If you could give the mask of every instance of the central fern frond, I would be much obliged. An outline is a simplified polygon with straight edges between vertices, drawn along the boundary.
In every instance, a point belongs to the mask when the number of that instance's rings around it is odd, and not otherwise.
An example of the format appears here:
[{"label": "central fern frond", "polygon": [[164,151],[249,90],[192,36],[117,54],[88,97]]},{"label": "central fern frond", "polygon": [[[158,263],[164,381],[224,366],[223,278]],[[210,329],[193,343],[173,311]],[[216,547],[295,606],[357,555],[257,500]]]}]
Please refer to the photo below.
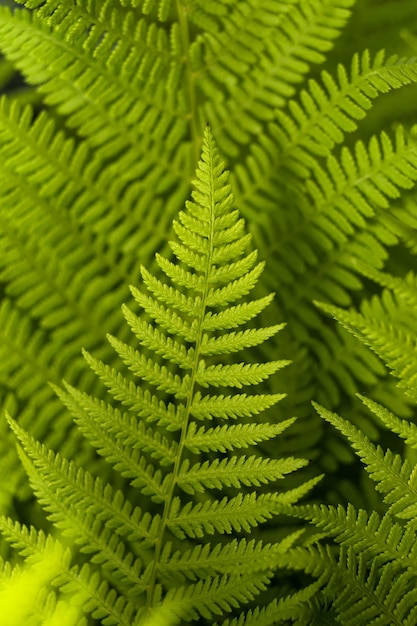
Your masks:
[{"label": "central fern frond", "polygon": [[[246,326],[271,302],[272,295],[253,300],[245,299],[257,283],[264,265],[249,248],[251,238],[234,206],[230,186],[212,136],[207,127],[191,200],[173,226],[178,239],[170,244],[176,261],[157,255],[157,262],[165,277],[161,281],[142,267],[143,291],[132,286],[131,293],[142,311],[141,317],[124,305],[123,314],[141,348],[137,349],[110,335],[108,340],[132,374],[115,370],[85,351],[83,356],[121,406],[100,401],[66,383],[65,390],[54,387],[90,444],[134,487],[128,497],[42,446],[10,420],[25,450],[23,457],[36,494],[56,525],[86,552],[93,553],[91,569],[73,567],[60,573],[70,591],[88,598],[83,609],[105,618],[105,624],[142,625],[164,601],[180,619],[187,621],[224,615],[266,589],[277,565],[277,555],[295,542],[299,532],[272,546],[262,542],[262,533],[250,540],[244,535],[274,515],[280,502],[295,502],[316,480],[288,492],[267,491],[265,486],[304,466],[307,462],[293,457],[270,459],[253,449],[256,444],[273,438],[292,424],[292,418],[278,424],[253,420],[253,416],[275,405],[284,394],[254,394],[247,389],[276,373],[287,361],[223,364],[219,358],[262,343],[281,330],[283,323],[260,329]],[[35,554],[39,543],[35,534],[4,521],[0,524],[4,535],[27,554]],[[98,566],[106,584],[96,590],[94,573]],[[150,501],[143,511],[135,506],[131,498]],[[234,534],[229,542],[220,536]]]}]

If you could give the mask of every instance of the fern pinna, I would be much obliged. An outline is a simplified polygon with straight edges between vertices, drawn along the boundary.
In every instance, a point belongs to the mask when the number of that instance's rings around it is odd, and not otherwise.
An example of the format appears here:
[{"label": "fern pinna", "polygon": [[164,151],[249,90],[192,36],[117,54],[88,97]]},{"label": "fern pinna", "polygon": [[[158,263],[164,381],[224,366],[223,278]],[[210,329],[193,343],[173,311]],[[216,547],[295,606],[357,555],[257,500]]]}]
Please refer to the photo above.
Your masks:
[{"label": "fern pinna", "polygon": [[[69,566],[63,551],[62,569],[54,582],[83,599],[84,610],[108,625],[131,626],[147,623],[156,608],[163,606],[182,621],[212,620],[251,600],[266,589],[276,567],[277,555],[297,540],[299,532],[273,545],[262,543],[262,532],[250,539],[244,536],[273,516],[279,502],[295,502],[311,485],[281,492],[256,489],[304,466],[307,461],[291,457],[271,459],[249,450],[257,443],[271,439],[292,424],[292,418],[280,423],[259,422],[253,417],[277,403],[283,394],[209,393],[210,388],[245,388],[263,381],[286,365],[286,361],[222,364],[217,358],[261,343],[275,335],[284,325],[236,330],[257,316],[271,301],[272,295],[249,301],[244,298],[253,289],[264,267],[255,250],[247,252],[251,237],[244,230],[244,221],[234,209],[230,186],[211,133],[207,127],[192,198],[173,226],[178,239],[170,244],[177,262],[156,255],[166,282],[162,282],[142,267],[142,278],[146,291],[130,288],[144,315],[139,317],[124,305],[124,316],[141,346],[139,351],[110,334],[107,339],[140,384],[85,352],[84,357],[124,410],[92,397],[68,384],[55,390],[90,443],[133,487],[128,497],[40,444],[10,419],[12,426],[24,450],[22,457],[36,494],[53,522],[86,553],[92,554],[91,564]],[[31,558],[44,551],[45,536],[2,518],[1,527],[4,536]],[[276,623],[277,599],[269,606],[269,623]],[[232,535],[227,542],[222,535]]]}]

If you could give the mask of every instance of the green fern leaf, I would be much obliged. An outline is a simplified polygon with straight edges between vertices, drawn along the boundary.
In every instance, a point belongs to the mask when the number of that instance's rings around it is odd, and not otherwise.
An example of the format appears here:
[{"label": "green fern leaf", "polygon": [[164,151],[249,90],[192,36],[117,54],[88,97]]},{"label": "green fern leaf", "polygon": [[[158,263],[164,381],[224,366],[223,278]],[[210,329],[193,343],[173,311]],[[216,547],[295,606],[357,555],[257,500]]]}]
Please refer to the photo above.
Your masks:
[{"label": "green fern leaf", "polygon": [[[303,610],[308,601],[317,593],[319,586],[315,583],[290,596],[274,600],[266,607],[261,609],[257,608],[241,614],[238,618],[228,619],[222,622],[223,626],[273,626],[276,624],[284,623],[289,619],[294,620],[302,616]],[[219,626],[219,622],[214,625]],[[302,623],[302,621],[296,623]]]},{"label": "green fern leaf", "polygon": [[376,447],[356,427],[334,414],[321,407],[317,406],[318,413],[342,432],[351,441],[352,445],[366,466],[371,477],[376,483],[377,489],[386,495],[384,500],[390,505],[389,509],[391,514],[403,519],[415,520],[416,516],[417,479],[415,469],[407,460],[403,460],[401,456],[388,450],[384,453],[380,446]]},{"label": "green fern leaf", "polygon": [[[276,437],[293,423],[292,419],[276,424],[250,422],[251,417],[276,404],[284,394],[204,395],[205,388],[224,386],[241,388],[265,380],[289,362],[285,361],[226,364],[205,360],[262,343],[277,333],[284,325],[227,332],[254,318],[270,301],[269,296],[245,307],[238,300],[252,290],[263,266],[249,250],[242,220],[234,209],[228,178],[207,127],[192,201],[180,217],[182,228],[175,227],[181,241],[176,262],[158,257],[158,264],[172,284],[167,290],[145,270],[141,271],[150,293],[145,294],[132,287],[132,295],[149,319],[142,319],[125,306],[122,313],[141,347],[137,350],[111,334],[107,338],[126,366],[125,375],[84,351],[87,362],[126,410],[122,410],[66,383],[64,390],[52,385],[90,445],[132,486],[126,496],[39,443],[9,417],[10,424],[24,450],[21,455],[35,493],[55,525],[73,541],[74,549],[90,556],[90,564],[61,571],[58,585],[66,593],[84,594],[83,610],[106,624],[143,624],[169,605],[177,618],[186,621],[223,615],[252,600],[269,586],[276,564],[276,555],[286,552],[302,535],[298,530],[276,544],[265,546],[261,539],[232,538],[229,543],[219,540],[211,545],[206,538],[230,534],[247,534],[277,513],[281,504],[295,502],[317,482],[317,478],[282,493],[270,492],[264,487],[305,466],[307,461],[293,457],[271,459],[258,454],[240,454],[236,451]],[[5,524],[1,527],[7,540],[17,535],[17,548],[25,555],[37,554],[38,534],[28,537],[26,532]],[[148,512],[132,505],[138,493],[150,503]],[[143,389],[135,383],[136,377],[156,388],[155,394]],[[235,419],[243,416],[248,423],[220,425],[216,421]],[[225,451],[229,456],[204,459],[205,452]],[[211,490],[239,492],[216,499]],[[199,421],[215,422],[212,428],[197,427]]]},{"label": "green fern leaf", "polygon": [[190,462],[186,459],[180,469],[178,476],[178,486],[188,493],[203,492],[205,487],[213,489],[221,489],[225,486],[238,488],[242,485],[251,486],[257,486],[281,478],[286,474],[301,468],[306,463],[301,460],[290,459],[276,460],[262,459],[256,456],[247,457],[243,455],[239,458],[235,457],[220,460],[216,459],[211,462],[207,461],[190,466]]},{"label": "green fern leaf", "polygon": [[324,594],[332,602],[337,614],[338,622],[351,626],[360,623],[394,624],[398,626],[404,623],[410,626],[415,616],[415,595],[412,591],[413,579],[406,571],[401,572],[401,565],[397,562],[391,562],[381,565],[377,558],[369,562],[362,556],[357,556],[353,548],[346,549],[342,546],[337,561],[328,545],[325,549],[320,545],[316,547],[294,549],[293,554],[282,556],[282,564],[294,569],[302,569],[318,578]]},{"label": "green fern leaf", "polygon": [[358,263],[358,267],[363,273],[379,283],[392,289],[392,291],[385,290],[380,298],[374,297],[371,301],[362,303],[362,314],[355,311],[346,311],[327,305],[317,304],[324,310],[340,322],[343,326],[367,345],[379,356],[400,380],[398,384],[413,400],[417,399],[416,390],[417,372],[415,364],[417,341],[415,330],[413,309],[416,300],[415,277],[413,273],[409,273],[406,280],[400,279],[377,271],[362,263]]},{"label": "green fern leaf", "polygon": [[[295,420],[288,420],[279,424],[242,424],[218,426],[214,428],[197,427],[195,423],[190,424],[185,442],[185,446],[191,451],[195,453],[213,451],[227,452],[225,451],[241,448],[246,448],[259,442],[271,439],[285,430]],[[241,415],[248,416],[258,412],[259,407],[254,407],[251,401],[252,396],[245,397],[245,400],[249,400],[248,405],[244,413],[238,405],[240,412],[236,414],[237,408],[227,407],[227,400],[232,400],[232,397],[226,399],[226,409],[222,402],[221,411],[218,416],[224,418],[235,415]],[[216,415],[214,406],[208,408],[207,412],[202,417],[204,418]],[[199,419],[199,414],[196,415],[195,408],[192,412],[193,416]],[[267,403],[262,405],[260,411],[270,405]]]}]

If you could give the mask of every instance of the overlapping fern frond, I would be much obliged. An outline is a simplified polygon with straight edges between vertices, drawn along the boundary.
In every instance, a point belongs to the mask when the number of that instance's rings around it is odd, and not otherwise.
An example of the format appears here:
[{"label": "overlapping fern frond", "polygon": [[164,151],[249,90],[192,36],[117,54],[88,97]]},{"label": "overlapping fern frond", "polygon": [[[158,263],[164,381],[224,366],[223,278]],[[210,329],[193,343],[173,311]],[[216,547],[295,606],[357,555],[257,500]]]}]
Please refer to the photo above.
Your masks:
[{"label": "overlapping fern frond", "polygon": [[[373,443],[354,425],[322,407],[316,405],[319,414],[348,438],[356,453],[362,461],[378,492],[382,493],[386,511],[380,515],[375,511],[371,513],[353,506],[306,505],[293,507],[291,513],[314,524],[328,536],[333,537],[340,546],[339,556],[335,555],[332,546],[314,545],[307,548],[296,548],[289,554],[283,556],[282,563],[292,568],[300,569],[320,579],[321,592],[337,617],[337,622],[348,626],[369,623],[407,625],[415,624],[417,613],[416,527],[417,521],[415,464],[388,450],[385,452]],[[361,396],[364,403],[386,427],[400,435],[412,449],[417,447],[417,427],[413,423],[401,420],[379,404]]]},{"label": "overlapping fern frond", "polygon": [[[416,499],[417,490],[416,467],[417,427],[413,421],[402,419],[373,399],[357,394],[362,403],[389,432],[399,435],[405,444],[403,455],[375,444],[355,425],[319,405],[315,406],[320,416],[345,436],[362,462],[378,493],[382,494],[383,503],[379,513],[357,508],[351,504],[347,506],[309,505],[292,508],[291,514],[311,522],[340,545],[338,558],[331,547],[319,545],[295,549],[292,554],[282,557],[285,563],[320,578],[323,585],[321,592],[334,611],[338,622],[348,625],[372,623],[385,624],[414,624],[417,616],[417,597],[416,590],[417,574],[415,553],[417,516]],[[399,380],[398,385],[415,402],[416,358],[415,314],[417,300],[415,275],[410,271],[404,279],[378,270],[362,261],[354,261],[354,267],[359,273],[383,287],[382,293],[362,302],[360,311],[347,310],[327,304],[317,303],[321,309],[332,316],[378,355]]]},{"label": "overlapping fern frond", "polygon": [[321,308],[330,314],[372,349],[385,363],[399,380],[398,385],[414,402],[417,398],[416,387],[417,374],[416,363],[416,354],[417,336],[415,332],[417,295],[415,272],[410,271],[403,279],[384,272],[378,271],[364,263],[358,263],[358,269],[367,277],[379,284],[384,289],[380,295],[375,295],[369,300],[362,302],[360,312],[353,310],[345,310],[320,303]]},{"label": "overlapping fern frond", "polygon": [[[108,340],[128,369],[123,374],[85,351],[84,357],[114,397],[115,405],[99,400],[65,382],[65,389],[53,386],[85,437],[97,451],[131,486],[124,494],[37,441],[10,418],[11,425],[23,448],[22,458],[38,500],[64,535],[71,538],[81,554],[89,554],[90,566],[62,567],[54,583],[79,597],[84,586],[83,610],[103,619],[103,624],[143,624],[164,599],[183,622],[223,615],[252,600],[267,588],[276,567],[277,557],[299,538],[299,531],[275,544],[263,543],[261,531],[253,540],[245,535],[273,516],[279,502],[297,501],[316,481],[289,491],[270,491],[264,488],[307,464],[295,457],[268,458],[256,452],[253,446],[281,434],[294,420],[271,424],[253,418],[279,401],[283,394],[226,393],[228,389],[245,389],[261,382],[286,365],[287,361],[220,363],[224,356],[267,341],[282,328],[282,324],[264,328],[246,327],[270,302],[272,296],[247,300],[264,268],[255,251],[249,251],[250,235],[245,234],[244,221],[233,207],[230,186],[212,136],[207,127],[192,199],[173,224],[178,238],[171,245],[177,262],[156,255],[166,280],[162,282],[142,267],[142,277],[146,290],[130,288],[143,316],[123,305],[123,313],[141,348],[136,349],[110,334]],[[40,553],[37,535],[4,519],[0,525],[6,538],[31,557]],[[140,492],[150,504],[143,510],[133,504]],[[228,542],[221,536],[234,535]]]}]

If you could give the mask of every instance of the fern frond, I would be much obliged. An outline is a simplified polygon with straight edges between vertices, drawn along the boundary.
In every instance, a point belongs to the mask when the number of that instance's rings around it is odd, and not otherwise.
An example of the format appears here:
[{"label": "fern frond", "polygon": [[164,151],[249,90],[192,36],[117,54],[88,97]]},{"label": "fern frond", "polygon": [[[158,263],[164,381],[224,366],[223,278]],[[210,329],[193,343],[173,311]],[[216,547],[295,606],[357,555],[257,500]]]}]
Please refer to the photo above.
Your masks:
[{"label": "fern frond", "polygon": [[[141,272],[142,278],[149,292],[159,301],[178,312],[193,316],[197,314],[199,306],[199,302],[198,298],[187,296],[171,286],[165,284],[160,281],[143,267],[141,267]],[[132,292],[135,298],[139,298],[143,308],[148,301],[144,298],[144,294],[132,286]]]},{"label": "fern frond", "polygon": [[235,394],[231,396],[226,396],[222,394],[214,396],[206,395],[202,396],[198,391],[194,398],[190,409],[193,416],[197,419],[211,419],[215,417],[225,419],[230,418],[235,419],[239,417],[246,417],[260,413],[285,397],[285,394],[265,394],[259,395]]},{"label": "fern frond", "polygon": [[255,598],[259,593],[267,588],[271,574],[262,573],[252,578],[238,575],[238,574],[210,577],[191,585],[171,589],[167,595],[167,600],[175,606],[178,614],[188,621],[196,619],[200,616],[210,619],[214,615],[222,615],[238,607],[243,603],[247,603]]},{"label": "fern frond", "polygon": [[[145,456],[141,456],[136,446],[127,445],[113,436],[115,425],[112,420],[113,408],[107,410],[105,404],[94,401],[90,396],[81,394],[67,386],[68,394],[60,393],[66,404],[73,413],[78,424],[83,433],[97,449],[98,452],[124,476],[130,478],[132,485],[144,487],[147,494],[152,494],[155,499],[162,501],[167,497],[163,480],[163,476],[160,470],[156,470],[154,464],[146,462]],[[150,435],[143,443],[143,447],[149,449],[150,444],[157,455],[163,453],[163,441]],[[169,457],[172,452],[168,447],[168,455],[163,457],[164,464],[173,462]]]},{"label": "fern frond", "polygon": [[[49,450],[29,436],[10,419],[11,426],[25,447],[25,451],[36,470],[36,474],[26,462],[26,469],[31,472],[31,480],[40,501],[51,514],[50,519],[60,528],[66,529],[66,534],[70,536],[79,525],[69,523],[63,509],[70,510],[74,513],[104,525],[108,529],[131,541],[135,541],[137,548],[146,549],[153,545],[157,534],[160,518],[142,512],[139,507],[134,507],[121,491],[114,491],[109,484],[104,484],[100,478],[95,478],[88,472]],[[53,495],[59,493],[59,507],[57,507]],[[41,495],[46,491],[46,495]],[[50,504],[52,498],[53,505]]]},{"label": "fern frond", "polygon": [[374,136],[370,141],[367,149],[362,142],[356,142],[354,155],[346,149],[342,149],[340,163],[333,157],[330,157],[327,164],[328,172],[316,170],[315,175],[316,181],[309,182],[309,192],[316,206],[316,210],[323,211],[331,197],[337,219],[333,219],[331,212],[326,214],[327,227],[322,228],[331,239],[342,237],[350,232],[355,225],[364,225],[364,218],[374,215],[376,209],[388,207],[389,199],[398,197],[401,189],[410,189],[417,179],[416,152],[413,143],[406,140],[403,130],[399,127],[396,132],[395,147],[388,136],[383,132],[379,138]]},{"label": "fern frond", "polygon": [[158,389],[182,398],[186,398],[190,389],[191,381],[188,374],[182,378],[177,374],[171,373],[165,366],[161,366],[118,339],[112,336],[108,336],[108,341],[118,353],[130,370],[138,377],[152,384]]},{"label": "fern frond", "polygon": [[341,548],[338,561],[333,555],[330,547],[325,548],[319,546],[307,548],[294,548],[293,553],[282,557],[282,561],[290,568],[302,569],[316,577],[320,577],[323,594],[331,601],[341,623],[351,626],[360,623],[394,624],[398,626],[404,623],[410,626],[415,616],[415,593],[413,593],[413,576],[406,571],[401,572],[401,565],[391,562],[381,566],[377,559],[368,562],[361,556],[357,556],[352,548]]},{"label": "fern frond", "polygon": [[417,67],[415,59],[399,58],[393,55],[385,60],[385,50],[380,50],[373,59],[367,49],[361,54],[354,54],[349,70],[339,63],[335,77],[326,71],[322,72],[320,81],[310,80],[307,87],[300,92],[298,100],[292,100],[289,104],[288,113],[279,110],[275,113],[279,123],[271,124],[271,130],[281,149],[281,161],[284,166],[298,176],[305,176],[315,165],[317,157],[321,155],[327,156],[336,144],[341,143],[346,133],[356,130],[359,120],[364,118],[367,112],[372,106],[372,101],[380,94],[416,82],[417,78]]},{"label": "fern frond", "polygon": [[[22,0],[15,11],[0,6],[1,85],[8,80],[11,64],[24,85],[0,99],[0,293],[0,396],[13,419],[9,420],[30,483],[50,522],[72,541],[71,545],[1,519],[0,528],[32,566],[52,544],[58,546],[58,568],[34,607],[46,626],[58,626],[66,602],[80,599],[80,626],[92,621],[117,626],[168,626],[186,622],[223,620],[224,626],[259,626],[296,620],[296,626],[319,624],[416,624],[414,540],[416,483],[412,449],[406,460],[371,443],[379,432],[364,408],[415,447],[416,427],[402,418],[412,412],[394,383],[382,383],[387,371],[377,354],[397,376],[411,399],[416,399],[415,275],[399,280],[388,274],[392,267],[403,273],[410,260],[396,244],[404,244],[411,255],[417,251],[416,218],[417,147],[411,124],[417,69],[416,59],[367,53],[351,55],[356,19],[336,52],[340,63],[317,70],[351,16],[353,0]],[[305,467],[304,455],[332,471],[355,457],[332,433],[330,423],[349,438],[383,495],[389,512],[380,517],[353,508],[293,507],[319,480],[310,469],[308,481],[286,475]],[[31,502],[17,502],[29,492],[13,448],[1,425],[0,472],[7,487],[0,504],[38,523],[39,513]],[[355,15],[369,14],[360,30],[372,51],[392,44],[397,25],[407,26],[416,10],[397,0],[392,23],[382,28],[391,7],[369,10],[374,0],[362,0]],[[350,424],[320,408],[329,425],[309,412],[311,398],[336,411],[365,386],[397,414],[362,396]],[[405,86],[410,118],[394,105],[393,138],[377,126],[389,109],[383,103],[364,121],[379,96]],[[335,308],[350,306],[369,278],[386,288],[383,295],[363,304],[359,313]],[[300,579],[281,588],[280,564],[319,578],[318,583],[296,594]],[[314,524],[318,530],[294,531],[280,524],[282,511]],[[353,476],[343,470],[344,480],[328,486],[332,503],[342,489],[355,488]],[[219,157],[210,130],[201,135],[207,119],[231,167],[231,180]],[[332,536],[342,549],[311,546],[325,534]],[[275,339],[283,318],[292,321],[280,342]],[[346,328],[329,323],[322,312],[333,314]],[[191,199],[185,203],[202,146]],[[288,354],[295,360],[294,368],[282,371]],[[328,310],[310,306],[319,300],[329,301]],[[256,608],[258,594],[271,604]],[[128,288],[141,272],[141,286]],[[258,416],[267,409],[271,424]],[[260,383],[259,394],[246,388]],[[267,260],[263,286],[258,284]]]},{"label": "fern frond", "polygon": [[376,446],[362,433],[354,426],[334,413],[316,405],[316,409],[323,418],[334,426],[347,437],[366,467],[367,471],[376,484],[376,489],[385,495],[384,500],[389,506],[390,514],[399,518],[409,520],[410,525],[414,527],[416,522],[417,479],[415,469],[407,459],[403,460],[401,456],[388,450],[384,453],[380,446]]},{"label": "fern frond", "polygon": [[362,401],[364,405],[368,407],[390,431],[399,435],[405,442],[405,443],[413,448],[417,448],[417,426],[412,422],[399,418],[390,411],[380,404],[362,395],[358,394],[358,398]]},{"label": "fern frond", "polygon": [[132,313],[127,307],[123,307],[125,318],[134,333],[142,345],[157,354],[161,355],[166,359],[178,365],[183,369],[192,369],[192,358],[193,354],[192,350],[187,350],[184,346],[153,327],[153,326]]},{"label": "fern frond", "polygon": [[278,554],[286,550],[288,546],[283,546],[279,543],[273,544],[264,544],[254,540],[236,539],[224,545],[219,543],[213,546],[211,544],[199,545],[184,552],[180,551],[171,554],[171,546],[167,543],[161,561],[161,575],[171,580],[178,576],[184,581],[185,579],[196,580],[201,577],[212,576],[218,573],[234,574],[237,570],[243,575],[254,574],[258,571],[263,571],[275,565]]},{"label": "fern frond", "polygon": [[[173,285],[167,292],[143,270],[145,286],[151,286],[147,295],[132,287],[132,295],[149,319],[143,320],[124,305],[122,313],[141,347],[137,350],[117,337],[108,335],[108,341],[127,366],[124,375],[84,351],[84,357],[115,398],[126,407],[124,411],[65,382],[64,389],[53,387],[91,446],[133,486],[129,499],[34,440],[10,417],[10,424],[24,449],[21,455],[35,493],[55,525],[75,542],[81,554],[90,554],[90,567],[74,568],[60,578],[64,592],[85,593],[84,610],[105,624],[146,624],[153,612],[169,605],[179,619],[187,621],[226,613],[252,600],[271,583],[275,567],[275,554],[286,552],[301,534],[296,531],[268,549],[260,541],[233,538],[230,545],[223,541],[210,548],[207,536],[249,533],[276,514],[280,504],[298,501],[317,481],[311,481],[281,493],[268,492],[266,486],[305,466],[307,461],[293,457],[271,459],[259,454],[239,454],[234,451],[271,439],[293,423],[291,419],[279,424],[251,423],[250,418],[277,403],[283,394],[204,395],[203,390],[219,386],[242,387],[264,381],[289,362],[283,360],[259,363],[222,364],[205,359],[230,354],[242,348],[257,345],[276,334],[284,325],[228,332],[227,327],[241,326],[265,308],[271,298],[258,299],[254,307],[240,308],[240,298],[251,291],[263,266],[252,252],[246,252],[249,241],[234,205],[227,177],[210,131],[206,128],[193,199],[180,219],[183,226],[177,232],[182,244],[176,262],[158,257],[158,264]],[[150,510],[145,512],[131,504],[138,493],[150,503]],[[218,426],[217,419],[248,419],[246,424]],[[207,451],[230,451],[225,458],[200,458]],[[143,390],[136,383],[137,378],[156,388],[155,394]],[[222,491],[239,490],[218,499],[210,494],[211,489]],[[227,322],[216,314],[225,312],[230,302],[235,303]],[[215,421],[211,429],[196,428],[200,419]],[[196,259],[194,242],[205,240]],[[29,555],[37,550],[32,540],[26,542]],[[179,564],[182,575],[173,577],[172,571]],[[238,574],[232,564],[239,562]],[[206,559],[198,565],[197,556]]]},{"label": "fern frond", "polygon": [[203,336],[201,347],[201,352],[206,356],[235,352],[258,345],[262,343],[274,335],[286,325],[280,324],[269,328],[259,329],[253,329],[237,332],[228,333],[227,336],[210,338],[206,335]]},{"label": "fern frond", "polygon": [[[324,60],[323,52],[329,49],[349,16],[350,1],[332,0],[322,5],[315,2],[293,3],[287,7],[281,3],[256,6],[249,3],[236,3],[232,11],[223,18],[225,28],[205,34],[191,49],[193,69],[198,78],[200,87],[207,99],[203,106],[202,115],[223,132],[219,136],[219,145],[223,152],[234,157],[241,151],[241,145],[250,145],[250,140],[260,132],[264,122],[272,119],[274,110],[283,107],[294,94],[295,87],[313,64],[320,63]],[[216,93],[224,94],[219,102],[215,100]],[[280,37],[274,37],[275,27],[279,30]],[[236,80],[239,75],[245,76],[244,80]]]},{"label": "fern frond", "polygon": [[63,594],[76,594],[83,609],[94,617],[105,617],[105,623],[111,625],[129,626],[135,612],[134,605],[121,596],[116,594],[114,589],[110,589],[107,583],[100,579],[97,572],[85,564],[80,568],[76,566],[69,567],[69,562],[71,558],[71,554],[67,547],[64,551],[60,542],[40,531],[36,531],[33,527],[28,528],[3,516],[0,520],[0,526],[2,534],[26,559],[29,564],[38,562],[43,556],[47,550],[55,550],[63,556],[56,564],[56,569],[54,573],[54,579],[50,582],[59,586]]},{"label": "fern frond", "polygon": [[217,313],[208,312],[204,321],[203,329],[208,331],[219,330],[226,330],[237,327],[245,323],[259,315],[272,301],[273,296],[272,294],[258,300],[254,300],[237,304]]},{"label": "fern frond", "polygon": [[[319,586],[316,582],[302,589],[302,590],[278,600],[274,600],[263,609],[256,608],[240,615],[239,617],[223,621],[221,626],[273,626],[289,619],[296,619],[310,599],[317,593]],[[218,622],[213,626],[219,626]]]},{"label": "fern frond", "polygon": [[258,364],[246,364],[242,363],[227,365],[212,365],[206,366],[205,362],[201,359],[196,376],[196,381],[201,387],[216,386],[230,386],[240,388],[244,386],[257,384],[268,378],[282,368],[288,365],[289,361],[280,361]]},{"label": "fern frond", "polygon": [[[266,278],[269,285],[277,289],[277,275],[280,283],[279,291],[287,316],[295,322],[289,330],[293,335],[291,339],[294,346],[300,346],[299,332],[305,332],[306,326],[312,331],[303,335],[303,345],[308,345],[313,371],[315,362],[320,361],[320,376],[316,378],[311,371],[316,389],[316,400],[335,406],[340,400],[340,390],[344,389],[350,395],[356,393],[363,384],[375,384],[386,371],[370,351],[356,342],[340,329],[333,330],[310,305],[311,301],[324,300],[339,306],[349,306],[352,301],[352,292],[362,287],[352,259],[363,260],[377,268],[382,266],[387,254],[386,248],[397,243],[397,237],[386,227],[380,225],[379,221],[391,199],[397,198],[405,184],[406,188],[414,185],[417,175],[415,146],[399,129],[395,147],[388,137],[373,138],[366,149],[363,143],[357,143],[353,154],[344,147],[339,160],[334,156],[329,157],[326,166],[317,166],[312,177],[306,184],[311,194],[312,202],[304,204],[302,197],[297,203],[300,213],[283,223],[280,233],[285,242],[279,245],[268,237],[270,254],[274,258],[268,268],[275,267]],[[285,272],[282,276],[278,269],[283,267]]]},{"label": "fern frond", "polygon": [[23,623],[33,626],[55,626],[60,623],[64,626],[87,626],[85,618],[80,619],[79,609],[73,597],[69,603],[58,599],[58,595],[49,589],[49,583],[55,576],[59,554],[47,550],[37,562],[23,568],[17,565],[13,568],[3,567],[0,576],[0,600],[3,612],[3,622],[5,626],[18,626]]},{"label": "fern frond", "polygon": [[345,556],[342,552],[339,562],[342,568],[346,570],[346,578],[354,578],[353,585],[350,581],[344,590],[340,589],[338,598],[334,601],[334,606],[338,613],[340,621],[350,626],[360,621],[364,622],[378,619],[382,623],[399,625],[403,623],[410,625],[410,613],[409,609],[411,588],[412,583],[407,572],[398,573],[395,566],[389,563],[379,568],[374,561],[369,571],[366,571],[362,559],[356,557],[350,549]]},{"label": "fern frond", "polygon": [[[50,300],[44,289],[20,291],[30,316],[29,299],[36,296],[38,311],[70,345],[75,355],[81,346],[105,349],[100,331],[112,311],[116,312],[110,333],[120,336],[119,304],[127,298],[122,286],[133,281],[137,249],[142,260],[164,245],[171,218],[183,203],[198,152],[201,126],[209,118],[216,129],[216,138],[236,163],[232,179],[237,197],[236,207],[253,218],[252,230],[268,255],[269,241],[283,241],[287,214],[280,202],[283,176],[276,176],[277,167],[295,173],[299,164],[330,149],[369,106],[376,94],[408,84],[416,79],[413,60],[366,56],[353,60],[350,72],[339,69],[337,75],[323,74],[320,81],[311,81],[300,93],[298,106],[294,105],[297,86],[314,63],[321,63],[350,14],[352,2],[345,0],[270,3],[260,6],[251,3],[153,2],[118,3],[108,0],[101,3],[75,1],[69,6],[51,2],[23,2],[32,11],[1,11],[1,47],[30,84],[35,84],[48,108],[36,116],[5,99],[5,114],[1,125],[7,182],[5,192],[12,207],[20,195],[18,214],[36,215],[36,228],[40,228],[42,213],[53,205],[60,209],[42,235],[47,239],[51,226],[61,224],[61,239],[70,225],[74,236],[65,243],[62,263],[51,264],[51,277],[71,265]],[[310,264],[316,267],[328,239],[324,227],[311,241],[299,236],[297,247],[281,257],[274,251],[273,288],[280,287],[289,273],[289,284]],[[354,274],[330,261],[329,276],[320,286],[342,301],[356,285]],[[56,303],[68,283],[73,285],[76,303],[85,280],[97,281],[84,310],[76,312],[66,301]],[[85,266],[84,257],[74,266],[69,250],[80,250],[79,235],[98,261],[75,287],[72,278]],[[334,398],[340,385],[354,389],[353,373],[360,367],[361,354],[351,369],[339,367],[337,380],[325,373]],[[212,268],[224,278],[236,270]],[[298,298],[287,314],[302,309]],[[74,384],[78,381],[62,371],[58,373]],[[115,300],[104,297],[105,288],[115,294]],[[297,197],[293,213],[299,224]],[[269,206],[278,219],[265,215]],[[318,293],[307,293],[306,299],[321,297]],[[97,295],[101,295],[100,306],[92,306]],[[289,130],[281,128],[282,113]],[[179,217],[178,235],[185,226]],[[103,317],[91,315],[107,308]],[[25,187],[25,194],[16,194],[15,189]],[[56,111],[61,129],[57,133]],[[334,352],[340,348],[333,338]],[[57,306],[47,311],[48,303]]]},{"label": "fern frond", "polygon": [[417,339],[414,327],[414,315],[409,312],[413,310],[415,298],[415,277],[413,273],[409,274],[406,280],[397,278],[381,272],[376,271],[363,264],[357,264],[366,274],[383,285],[391,288],[393,292],[385,290],[380,298],[375,296],[372,300],[362,303],[362,312],[350,311],[344,311],[337,308],[325,305],[320,305],[323,310],[330,314],[377,354],[400,380],[398,384],[413,400],[417,399],[416,388],[417,373],[415,363],[415,355],[417,347]]},{"label": "fern frond", "polygon": [[97,446],[99,439],[102,443],[98,449],[106,449],[106,441],[110,442],[112,438],[117,439],[117,446],[129,448],[133,454],[137,450],[145,450],[153,457],[159,459],[162,465],[169,465],[175,462],[177,450],[176,442],[170,442],[157,431],[153,432],[151,428],[146,429],[143,423],[139,422],[131,414],[121,414],[118,410],[79,391],[66,385],[68,391],[66,395],[61,389],[58,394],[62,400],[73,413],[76,420],[85,436],[92,440]]},{"label": "fern frond", "polygon": [[417,576],[415,531],[411,528],[405,528],[402,524],[395,522],[391,516],[386,513],[381,517],[374,510],[370,515],[364,509],[356,510],[350,503],[346,508],[340,505],[336,507],[323,505],[316,505],[296,506],[291,509],[291,515],[296,515],[311,522],[328,535],[334,537],[337,542],[346,547],[351,547],[358,555],[367,560],[376,558],[380,564],[395,561],[410,572],[413,576]]},{"label": "fern frond", "polygon": [[210,290],[207,297],[207,306],[212,307],[216,307],[229,304],[234,302],[249,294],[259,280],[264,268],[264,263],[259,263],[254,269],[249,272],[243,277],[230,282],[228,285],[216,289],[212,288]]}]

